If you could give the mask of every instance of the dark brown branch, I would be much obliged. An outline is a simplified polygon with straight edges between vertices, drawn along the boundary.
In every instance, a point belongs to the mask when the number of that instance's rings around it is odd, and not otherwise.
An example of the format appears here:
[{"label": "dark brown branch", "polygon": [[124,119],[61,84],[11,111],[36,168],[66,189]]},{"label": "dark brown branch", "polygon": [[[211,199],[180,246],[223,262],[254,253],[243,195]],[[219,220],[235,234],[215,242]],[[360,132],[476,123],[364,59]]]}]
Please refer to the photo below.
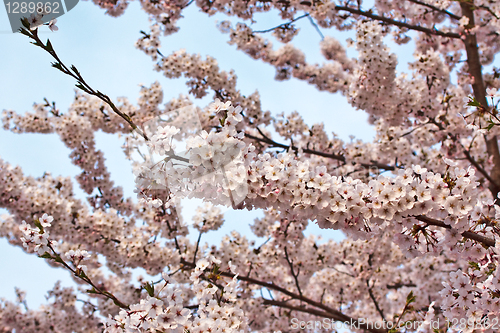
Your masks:
[{"label": "dark brown branch", "polygon": [[376,15],[370,12],[364,11],[358,9],[345,6],[335,6],[335,9],[339,11],[346,11],[354,14],[363,16],[392,25],[413,30],[422,32],[431,35],[441,36],[442,37],[455,38],[459,39],[460,35],[456,33],[449,32],[445,32],[416,25],[413,25],[395,20],[382,16]]},{"label": "dark brown branch", "polygon": [[[484,236],[478,234],[474,232],[468,231],[464,231],[461,235],[465,238],[479,242],[489,247],[494,247],[495,245],[495,239],[488,238]],[[424,222],[430,225],[436,226],[448,229],[452,229],[452,227],[451,226],[446,224],[442,221],[431,218],[421,215],[417,216],[415,216],[416,219],[420,221]]]},{"label": "dark brown branch", "polygon": [[313,26],[320,36],[322,40],[324,40],[324,36],[323,34],[316,23],[311,16],[308,16],[309,22],[310,20],[311,25],[313,25]]},{"label": "dark brown branch", "polygon": [[398,289],[404,287],[417,287],[417,285],[413,283],[396,283],[392,285],[386,285],[386,288],[389,289]]},{"label": "dark brown branch", "polygon": [[[467,33],[464,40],[467,56],[467,61],[469,73],[474,78],[472,85],[475,99],[480,103],[483,108],[488,108],[485,86],[482,74],[482,66],[480,61],[478,44],[475,34]],[[485,134],[486,145],[488,156],[493,157],[493,162],[494,166],[491,173],[491,177],[494,181],[489,188],[495,199],[500,191],[500,187],[495,184],[500,184],[500,154],[497,137],[494,135],[488,138]],[[474,5],[473,0],[469,2],[459,2],[462,10],[462,15],[469,19],[469,27],[475,27],[474,10]]]},{"label": "dark brown branch", "polygon": [[429,4],[423,2],[418,0],[407,0],[413,3],[418,4],[439,12],[447,15],[451,18],[456,20],[460,20],[461,18],[461,17],[450,12],[444,9],[441,9]]},{"label": "dark brown branch", "polygon": [[481,5],[477,7],[476,8],[488,11],[489,13],[497,19],[500,19],[500,17],[495,14],[496,13],[492,11],[491,8],[488,7],[483,5]]},{"label": "dark brown branch", "polygon": [[73,275],[93,287],[92,291],[86,291],[89,293],[101,295],[107,298],[113,300],[114,304],[123,309],[129,310],[130,309],[128,305],[122,302],[116,297],[112,294],[104,289],[102,289],[95,285],[91,280],[85,273],[82,269],[74,269],[69,266],[54,249],[51,244],[48,244],[48,247],[52,252],[54,256],[51,255],[45,252],[50,258],[56,262],[61,264],[65,268],[73,273]]},{"label": "dark brown branch", "polygon": [[[479,52],[477,41],[475,34],[466,33],[464,42],[466,50],[469,73],[474,79],[472,86],[475,98],[482,106],[486,107],[488,104],[487,102],[484,81],[482,75],[482,66],[480,61]],[[459,2],[462,10],[462,15],[469,19],[469,23],[468,27],[475,27],[475,22],[472,1],[468,3],[464,2]]]},{"label": "dark brown branch", "polygon": [[293,264],[289,257],[286,246],[285,248],[284,246],[285,257],[288,264],[290,268],[291,274],[293,277],[298,291],[300,296],[303,296],[299,283],[298,278],[299,272],[295,273],[293,266]]},{"label": "dark brown branch", "polygon": [[195,250],[193,258],[193,264],[197,265],[196,264],[196,259],[199,247],[200,241],[201,241],[202,233],[201,231],[200,231],[197,241]]},{"label": "dark brown branch", "polygon": [[[131,117],[119,110],[107,95],[93,89],[84,79],[76,67],[72,65],[70,70],[60,59],[53,48],[49,40],[48,39],[45,45],[38,36],[37,28],[33,31],[22,28],[20,32],[32,39],[36,41],[31,44],[39,46],[51,55],[57,62],[52,63],[52,67],[58,69],[65,74],[74,78],[77,82],[76,87],[91,95],[96,97],[110,106],[113,111],[124,120],[147,141],[149,141],[149,139],[145,133],[132,121]],[[23,24],[29,24],[26,18]]]},{"label": "dark brown branch", "polygon": [[[298,151],[298,147],[291,145],[290,146],[276,142],[273,140],[266,137],[260,138],[247,133],[245,133],[245,136],[251,139],[268,144],[273,147],[282,148],[287,150],[292,149],[290,150]],[[346,163],[346,157],[332,153],[326,153],[309,149],[305,148],[307,149],[303,149],[303,152],[308,154],[315,155],[336,160]],[[389,165],[384,164],[371,160],[372,164],[360,163],[360,165],[366,168],[371,168],[375,167],[381,169],[392,171],[396,169],[396,167]]]},{"label": "dark brown branch", "polygon": [[490,183],[499,188],[500,188],[490,175],[489,175],[470,154],[469,151],[464,148],[464,154],[469,161]]},{"label": "dark brown branch", "polygon": [[374,304],[377,311],[381,317],[384,322],[386,321],[383,311],[380,307],[373,293],[372,289],[372,287],[373,289],[375,282],[371,288],[369,285],[369,280],[366,280],[366,283],[368,288],[368,292],[370,297]]},{"label": "dark brown branch", "polygon": [[[468,150],[463,146],[457,136],[453,134],[448,132],[447,134],[452,140],[458,144],[463,148],[463,152],[467,159],[490,183],[490,191],[495,198],[500,189],[499,182],[492,178],[470,154]],[[436,125],[440,130],[445,131],[445,129],[443,125],[437,122],[434,118],[430,118],[428,123]],[[487,148],[488,146],[488,141],[485,137],[485,141],[487,141]],[[497,152],[498,150],[498,144],[497,146]],[[496,141],[496,136],[494,140]]]},{"label": "dark brown branch", "polygon": [[[271,282],[266,282],[262,281],[249,277],[241,276],[236,277],[238,280],[250,283],[264,287],[273,290],[277,291],[294,299],[302,301],[308,304],[323,310],[328,314],[328,318],[334,319],[338,321],[358,323],[357,319],[352,318],[346,315],[319,302],[317,302],[304,296],[301,296],[290,291],[282,287],[278,286]],[[186,259],[181,258],[181,264],[189,269],[193,269],[196,267],[192,263],[185,260]],[[366,328],[366,325],[364,326],[360,324],[360,327],[366,329],[371,332],[378,333],[385,333],[385,330],[378,330],[374,329],[370,330]],[[221,272],[220,275],[232,278],[236,275],[229,272]]]},{"label": "dark brown branch", "polygon": [[284,23],[272,28],[264,30],[252,31],[254,33],[265,33],[273,31],[281,27],[285,27],[293,23],[294,22],[306,17],[309,16],[309,13],[307,13],[303,15],[291,20],[288,22]]}]

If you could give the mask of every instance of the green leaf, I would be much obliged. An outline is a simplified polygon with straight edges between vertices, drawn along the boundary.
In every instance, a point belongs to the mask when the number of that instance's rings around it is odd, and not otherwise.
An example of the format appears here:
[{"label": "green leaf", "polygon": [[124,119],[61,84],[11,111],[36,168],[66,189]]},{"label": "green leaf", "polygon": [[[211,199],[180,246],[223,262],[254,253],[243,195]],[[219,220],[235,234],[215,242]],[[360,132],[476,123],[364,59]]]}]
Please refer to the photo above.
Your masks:
[{"label": "green leaf", "polygon": [[52,52],[54,51],[51,43],[49,39],[47,39],[46,47],[47,51]]},{"label": "green leaf", "polygon": [[119,307],[123,306],[117,301],[118,300],[113,299],[114,304]]},{"label": "green leaf", "polygon": [[43,234],[44,230],[41,224],[37,218],[35,221],[34,219],[34,222],[35,226],[39,228],[39,229]]},{"label": "green leaf", "polygon": [[25,35],[31,38],[32,38],[32,34],[29,32],[30,31],[23,28],[20,28],[19,31],[20,33]]},{"label": "green leaf", "polygon": [[27,29],[29,30],[30,29],[30,25],[28,19],[29,18],[24,17],[22,18],[21,19],[22,25]]},{"label": "green leaf", "polygon": [[409,304],[415,302],[416,298],[413,294],[413,291],[409,291],[411,292],[407,295],[406,303]]},{"label": "green leaf", "polygon": [[70,67],[72,71],[80,77],[80,73],[77,68],[73,65],[70,66],[72,67]]},{"label": "green leaf", "polygon": [[467,104],[468,106],[481,107],[481,104],[474,98],[476,97],[470,97],[469,96],[470,100]]},{"label": "green leaf", "polygon": [[77,276],[83,279],[87,278],[86,274],[85,273],[82,269],[77,269],[76,274],[77,272]]},{"label": "green leaf", "polygon": [[99,294],[95,289],[95,288],[90,289],[92,290],[86,290],[87,293],[92,294]]},{"label": "green leaf", "polygon": [[31,44],[44,48],[46,46],[44,45],[38,41],[36,39],[33,43],[32,41]]},{"label": "green leaf", "polygon": [[60,256],[56,256],[55,258],[54,256],[55,261],[62,264],[63,262],[64,264],[64,262]]},{"label": "green leaf", "polygon": [[74,85],[76,86],[76,87],[84,91],[85,92],[90,94],[91,92],[84,86],[80,83],[78,83]]},{"label": "green leaf", "polygon": [[470,267],[476,269],[476,270],[480,270],[479,264],[475,262],[471,261],[468,262],[468,263]]},{"label": "green leaf", "polygon": [[146,282],[143,288],[147,291],[149,296],[152,297],[154,297],[154,286],[151,282],[151,284],[147,282]]},{"label": "green leaf", "polygon": [[64,72],[64,70],[61,63],[59,62],[55,62],[51,63],[51,66],[63,72]]},{"label": "green leaf", "polygon": [[47,252],[45,252],[45,253],[38,257],[41,257],[39,258],[52,259],[56,259],[53,257]]}]

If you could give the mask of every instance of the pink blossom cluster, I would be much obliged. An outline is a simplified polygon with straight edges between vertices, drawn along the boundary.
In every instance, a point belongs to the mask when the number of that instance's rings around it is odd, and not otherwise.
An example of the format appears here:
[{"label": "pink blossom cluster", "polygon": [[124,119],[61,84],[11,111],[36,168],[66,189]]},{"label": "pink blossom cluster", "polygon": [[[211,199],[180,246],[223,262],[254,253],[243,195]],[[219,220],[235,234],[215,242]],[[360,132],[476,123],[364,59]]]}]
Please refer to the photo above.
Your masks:
[{"label": "pink blossom cluster", "polygon": [[50,227],[53,217],[46,214],[45,213],[39,221],[40,227],[34,228],[29,225],[24,221],[19,227],[19,228],[25,236],[20,238],[25,248],[29,248],[31,244],[34,245],[34,251],[38,253],[38,255],[43,255],[44,253],[49,251],[49,232],[45,231],[43,228]]},{"label": "pink blossom cluster", "polygon": [[196,317],[192,316],[190,308],[183,308],[183,300],[185,296],[181,290],[175,287],[175,281],[168,274],[162,273],[164,282],[155,285],[153,293],[154,297],[149,295],[139,303],[131,305],[129,310],[122,310],[114,318],[110,317],[105,325],[104,332],[115,333],[138,331],[146,332],[151,330],[183,333],[187,330],[191,332],[205,332],[209,330],[216,332],[244,332],[247,322],[243,312],[236,303],[237,283],[236,277],[226,282],[218,281],[224,285],[218,298],[219,290],[214,284],[200,279],[206,272],[217,271],[221,262],[213,257],[207,259],[202,259],[197,262],[196,267],[191,274],[192,287],[198,302],[196,309]]},{"label": "pink blossom cluster", "polygon": [[196,209],[196,214],[193,218],[193,224],[194,228],[195,228],[201,232],[207,232],[210,230],[217,230],[222,226],[224,222],[223,215],[221,214],[221,210],[217,207],[209,203],[205,203],[205,205]]}]

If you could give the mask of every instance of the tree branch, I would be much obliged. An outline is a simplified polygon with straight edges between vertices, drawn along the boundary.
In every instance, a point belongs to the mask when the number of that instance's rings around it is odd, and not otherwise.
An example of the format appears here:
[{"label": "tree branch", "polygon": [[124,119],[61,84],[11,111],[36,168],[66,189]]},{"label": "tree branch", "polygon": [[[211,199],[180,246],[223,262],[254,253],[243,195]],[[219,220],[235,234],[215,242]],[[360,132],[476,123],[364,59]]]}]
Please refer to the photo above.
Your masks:
[{"label": "tree branch", "polygon": [[[469,152],[462,144],[456,135],[448,132],[447,134],[451,139],[462,147],[463,153],[466,157],[471,163],[490,183],[490,191],[495,198],[500,190],[499,182],[490,176],[484,168],[482,168],[480,164],[471,156]],[[429,123],[436,125],[440,130],[445,131],[445,129],[443,125],[437,122],[434,118],[430,118]],[[494,141],[491,145],[495,145],[496,137],[495,137]],[[485,136],[485,140],[487,143],[487,149],[488,147],[488,141]],[[492,147],[492,151],[496,151],[494,147]],[[496,150],[498,153],[498,143]],[[486,101],[486,96],[485,99]]]},{"label": "tree branch", "polygon": [[23,24],[27,29],[21,28],[20,32],[25,35],[34,40],[33,44],[40,47],[50,54],[57,62],[52,63],[52,67],[58,69],[65,74],[74,78],[77,82],[76,87],[91,95],[95,96],[110,106],[113,111],[114,112],[123,119],[147,141],[149,141],[149,139],[145,133],[132,121],[131,117],[119,110],[107,95],[93,89],[84,79],[81,74],[74,65],[70,66],[71,70],[61,61],[52,46],[52,45],[48,39],[45,45],[38,36],[37,28],[33,31],[29,30],[29,24],[27,19],[23,19]]},{"label": "tree branch", "polygon": [[468,150],[464,148],[464,154],[466,157],[477,170],[492,184],[496,187],[499,188],[500,188],[495,181],[479,164],[470,154]]},{"label": "tree branch", "polygon": [[384,333],[388,331],[381,329],[375,329],[373,324],[360,324],[357,320],[344,316],[339,317],[330,313],[309,308],[303,307],[299,307],[290,305],[284,302],[270,300],[264,299],[262,304],[267,305],[276,306],[294,311],[297,311],[311,314],[319,317],[328,318],[345,323],[353,327],[363,329],[369,332],[378,333]]},{"label": "tree branch", "polygon": [[[464,42],[467,55],[467,61],[469,73],[473,78],[472,86],[475,98],[484,108],[488,108],[485,86],[482,74],[482,66],[480,61],[478,44],[475,34],[466,33]],[[494,166],[491,173],[491,178],[495,181],[491,183],[489,188],[495,199],[500,191],[500,187],[495,184],[500,184],[500,154],[497,137],[494,135],[488,138],[485,134],[486,145],[488,156],[492,157]],[[469,27],[475,27],[474,11],[474,5],[473,0],[469,2],[460,2],[463,16],[467,17],[469,20]]]},{"label": "tree branch", "polygon": [[447,15],[451,18],[455,20],[460,20],[461,18],[461,17],[450,12],[444,9],[441,9],[429,4],[423,2],[418,0],[407,0],[413,3],[421,5],[431,9],[435,11],[437,11]]},{"label": "tree branch", "polygon": [[[495,245],[495,239],[492,239],[478,234],[474,232],[468,231],[464,231],[461,235],[465,238],[479,242],[489,247],[494,247]],[[417,216],[413,216],[418,220],[426,223],[429,225],[438,226],[447,229],[452,229],[452,227],[451,226],[446,224],[442,221],[441,221],[421,215]]]},{"label": "tree branch", "polygon": [[[298,147],[291,145],[290,146],[276,142],[269,138],[263,135],[265,138],[260,138],[247,133],[245,133],[245,136],[251,139],[264,143],[271,145],[273,147],[282,148],[288,150],[290,149],[298,152],[299,148]],[[307,149],[303,149],[304,153],[315,155],[340,161],[346,164],[346,157],[332,153],[326,153],[309,149],[305,148]],[[394,166],[388,165],[371,160],[372,164],[360,163],[360,165],[366,168],[371,168],[375,167],[381,169],[392,171],[396,169]]]},{"label": "tree branch", "polygon": [[[266,282],[255,279],[250,277],[240,276],[238,274],[237,278],[238,280],[250,283],[264,287],[270,289],[277,291],[294,299],[302,301],[308,304],[323,310],[324,312],[318,311],[318,313],[329,314],[325,317],[334,319],[338,321],[353,323],[358,324],[358,320],[348,316],[319,302],[317,302],[304,296],[301,296],[290,291],[282,287],[278,286],[271,282]],[[366,325],[359,324],[359,327],[373,333],[384,333],[388,331],[382,330],[373,329],[373,327]],[[194,269],[196,267],[192,263],[185,260],[186,259],[181,258],[181,264],[190,269]],[[232,279],[235,275],[229,272],[220,272],[220,275],[228,277]]]},{"label": "tree branch", "polygon": [[[61,264],[65,268],[73,273],[74,276],[80,279],[88,284],[93,287],[92,291],[87,291],[88,293],[101,295],[107,298],[113,300],[114,304],[123,309],[129,310],[130,309],[128,305],[120,301],[119,299],[109,292],[96,286],[86,274],[83,270],[78,268],[76,269],[71,268],[54,249],[49,243],[48,248],[53,252],[54,256],[50,255],[47,251],[44,255],[48,255],[48,257],[56,262]],[[48,258],[43,256],[39,256],[43,258]]]},{"label": "tree branch", "polygon": [[431,35],[441,36],[442,37],[455,38],[459,39],[460,35],[456,33],[449,32],[445,32],[416,25],[413,25],[395,20],[382,16],[376,15],[368,11],[364,11],[357,9],[345,6],[335,6],[335,9],[339,11],[346,11],[354,14],[363,16],[386,23],[392,25],[400,27],[418,31]]},{"label": "tree branch", "polygon": [[302,297],[303,295],[299,284],[298,277],[298,276],[300,272],[295,273],[294,271],[293,264],[290,259],[287,251],[287,247],[286,246],[284,247],[285,257],[287,262],[290,268],[291,273],[295,281],[296,286],[300,296]]},{"label": "tree branch", "polygon": [[315,23],[313,19],[309,14],[308,18],[310,22],[313,26],[320,36],[322,40],[324,40],[324,36],[323,34],[316,23],[316,21]]},{"label": "tree branch", "polygon": [[368,288],[368,292],[370,297],[374,304],[377,311],[381,317],[384,322],[386,321],[383,311],[380,307],[373,293],[372,289],[375,283],[374,283],[372,287],[369,286],[369,280],[366,280],[366,283]]},{"label": "tree branch", "polygon": [[396,283],[392,285],[386,285],[386,288],[389,289],[398,289],[402,287],[417,287],[417,285],[413,283]]},{"label": "tree branch", "polygon": [[202,233],[200,230],[198,237],[195,250],[193,258],[193,264],[197,265],[196,264],[196,259],[202,235]]},{"label": "tree branch", "polygon": [[293,23],[294,22],[306,17],[309,16],[309,13],[307,13],[303,15],[291,20],[290,21],[279,25],[269,29],[263,30],[252,31],[252,33],[265,33],[273,31],[281,27],[284,27]]}]

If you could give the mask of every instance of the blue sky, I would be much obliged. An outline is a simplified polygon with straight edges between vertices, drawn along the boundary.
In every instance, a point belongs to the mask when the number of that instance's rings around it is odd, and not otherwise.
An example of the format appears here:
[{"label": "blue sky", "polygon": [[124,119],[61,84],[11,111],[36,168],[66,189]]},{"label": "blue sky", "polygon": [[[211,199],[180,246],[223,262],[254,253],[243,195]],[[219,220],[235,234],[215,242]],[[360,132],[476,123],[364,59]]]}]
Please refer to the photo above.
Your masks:
[{"label": "blue sky", "polygon": [[[140,35],[139,30],[148,30],[149,24],[147,16],[140,8],[138,2],[132,2],[123,16],[115,18],[104,15],[104,11],[87,1],[81,1],[73,10],[58,19],[59,32],[52,33],[45,26],[40,33],[42,39],[49,38],[60,57],[65,63],[76,65],[88,83],[107,94],[114,100],[120,96],[127,96],[132,103],[136,102],[141,84],[148,85],[157,80],[163,85],[166,102],[182,93],[187,95],[188,89],[184,84],[184,79],[171,80],[152,70],[153,64],[148,56],[133,47]],[[162,39],[162,53],[167,54],[184,47],[187,52],[213,56],[218,60],[220,68],[227,71],[233,68],[238,76],[238,87],[246,96],[258,89],[261,96],[263,109],[275,114],[297,110],[303,115],[308,124],[324,122],[327,132],[335,131],[340,138],[348,141],[350,134],[370,142],[375,132],[366,122],[367,117],[365,113],[353,110],[342,96],[317,91],[313,87],[294,79],[283,82],[274,81],[274,69],[269,65],[253,60],[226,43],[229,36],[220,33],[216,28],[216,20],[224,20],[224,16],[208,17],[193,6],[184,11],[185,18],[179,21],[180,32]],[[11,33],[6,13],[0,9],[0,40],[3,51],[0,55],[0,110],[11,109],[19,113],[31,110],[33,102],[42,102],[44,98],[56,102],[57,107],[64,113],[74,97],[74,81],[50,66],[51,58],[41,49],[30,44],[25,36]],[[54,175],[75,176],[80,171],[68,161],[69,150],[58,140],[56,135],[23,134],[17,135],[0,129],[0,157],[15,165],[20,165],[26,174],[38,177],[48,170]],[[5,240],[0,239],[0,297],[14,299],[14,285],[27,291],[28,304],[33,308],[43,302],[46,291],[54,286],[55,280],[62,279],[64,285],[72,285],[68,274],[61,269],[49,268],[43,260],[8,245]],[[97,145],[105,152],[107,166],[115,182],[123,187],[127,195],[132,196],[134,182],[128,163],[124,158],[120,148],[123,141],[115,136],[97,133]],[[306,19],[298,22],[301,31],[293,43],[303,49],[309,62],[324,62],[319,50],[320,37]],[[245,234],[249,232],[248,223],[252,222],[257,213],[231,211],[226,214],[226,224],[223,230],[209,235],[207,241],[214,242],[223,234],[235,229]],[[274,13],[257,16],[257,23],[253,26],[255,30],[271,28],[281,23]],[[210,101],[211,95],[201,101],[192,99],[199,106],[204,106]],[[349,35],[335,32],[336,37],[343,40]],[[309,232],[317,233],[320,229],[312,227]],[[273,42],[275,48],[281,45],[277,42]],[[322,31],[326,35],[335,31]],[[354,55],[352,48],[349,54]],[[187,210],[192,211],[192,205]]]}]

